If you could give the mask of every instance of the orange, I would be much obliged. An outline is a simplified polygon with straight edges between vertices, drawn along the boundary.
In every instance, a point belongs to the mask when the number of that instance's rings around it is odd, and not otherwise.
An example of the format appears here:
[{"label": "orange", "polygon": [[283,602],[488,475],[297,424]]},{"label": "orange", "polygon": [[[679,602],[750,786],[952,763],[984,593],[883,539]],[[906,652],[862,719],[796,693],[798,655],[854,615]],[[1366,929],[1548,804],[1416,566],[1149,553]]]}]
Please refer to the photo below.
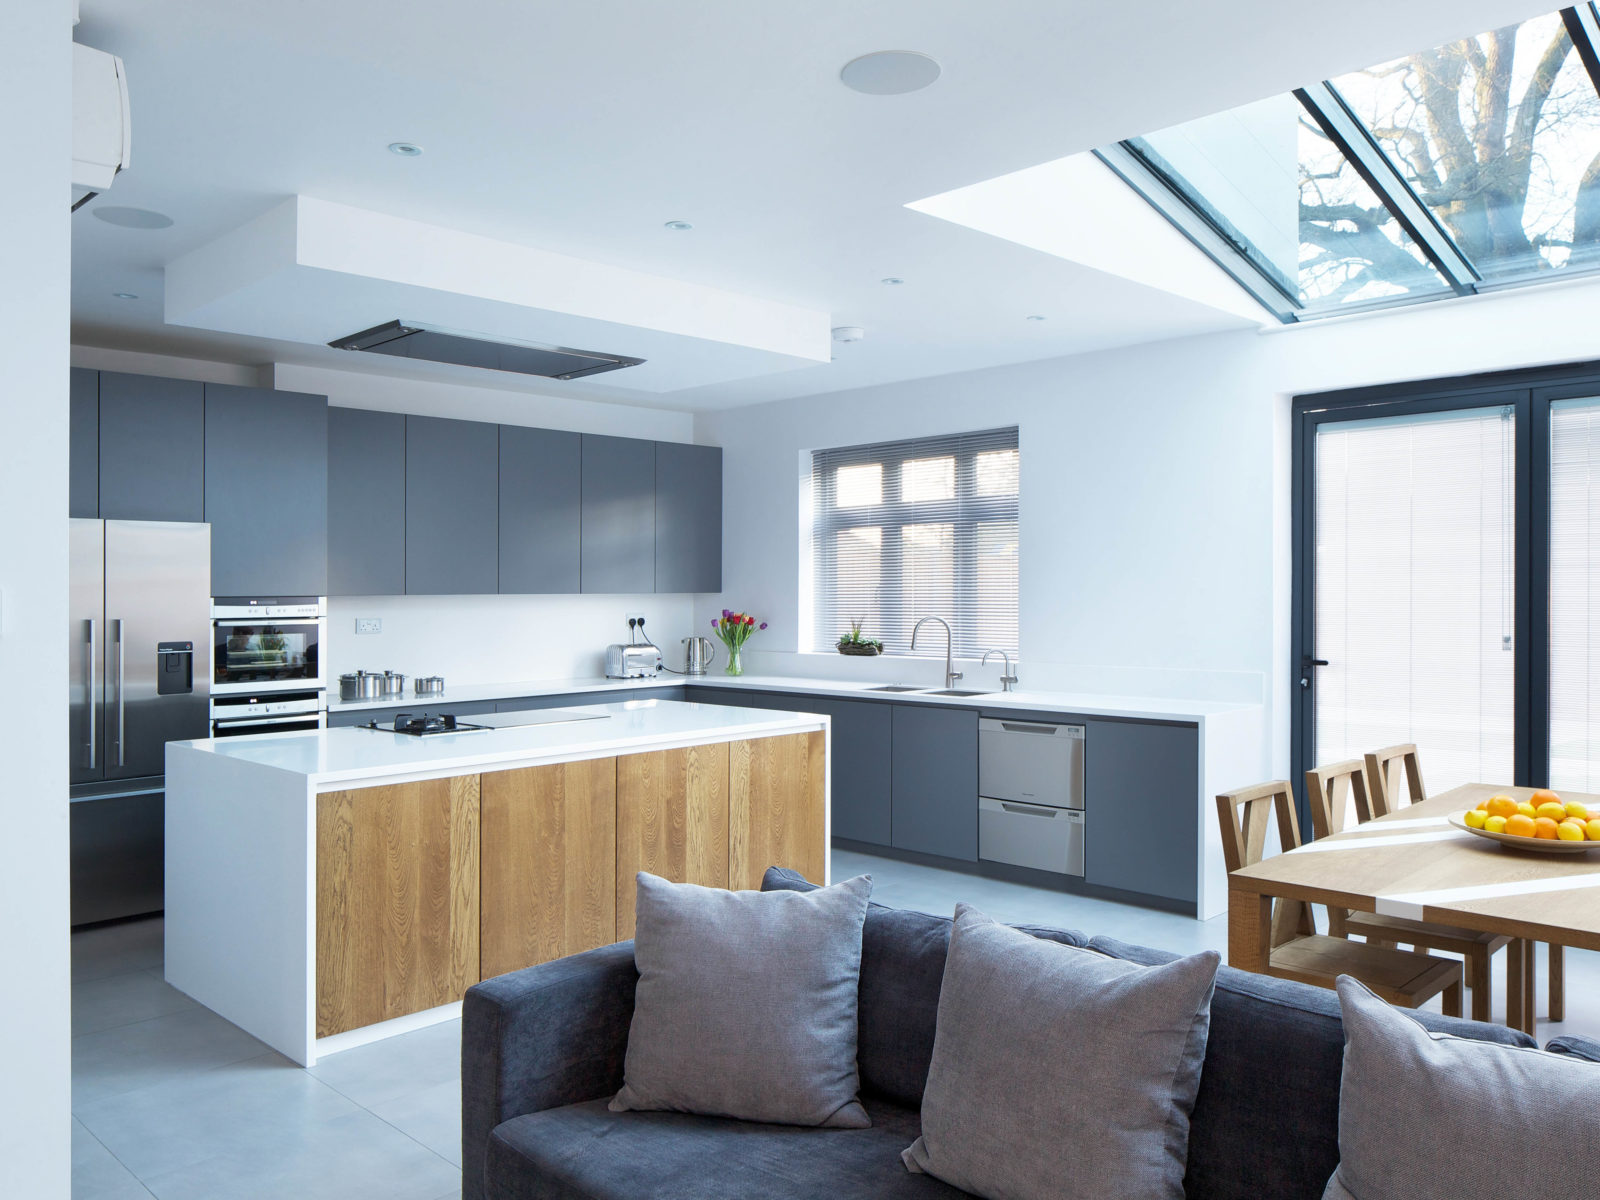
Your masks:
[{"label": "orange", "polygon": [[1497,795],[1492,797],[1487,801],[1486,810],[1491,816],[1497,816],[1509,819],[1517,814],[1517,802],[1510,797],[1503,795]]},{"label": "orange", "polygon": [[1537,822],[1535,818],[1531,818],[1519,813],[1515,813],[1505,820],[1503,831],[1507,834],[1524,837],[1537,837]]},{"label": "orange", "polygon": [[1475,809],[1478,811],[1488,812],[1488,800],[1486,799],[1479,802]]},{"label": "orange", "polygon": [[1539,817],[1534,820],[1535,829],[1533,836],[1540,839],[1553,840],[1557,838],[1558,822],[1548,817]]},{"label": "orange", "polygon": [[1554,791],[1547,789],[1537,789],[1532,793],[1530,800],[1536,807],[1546,802],[1561,803],[1561,799]]}]

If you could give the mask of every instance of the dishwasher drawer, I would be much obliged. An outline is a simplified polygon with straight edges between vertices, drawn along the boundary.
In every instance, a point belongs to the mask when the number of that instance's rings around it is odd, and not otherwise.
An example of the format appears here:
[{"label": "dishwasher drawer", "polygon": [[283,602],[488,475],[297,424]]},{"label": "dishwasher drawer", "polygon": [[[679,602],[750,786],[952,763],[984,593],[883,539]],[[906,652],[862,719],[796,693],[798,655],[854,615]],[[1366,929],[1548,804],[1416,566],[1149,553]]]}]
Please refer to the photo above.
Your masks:
[{"label": "dishwasher drawer", "polygon": [[1083,809],[1085,726],[983,717],[979,723],[979,796],[1058,808]]},{"label": "dishwasher drawer", "polygon": [[1085,815],[1083,811],[979,797],[979,859],[1080,877],[1084,876],[1084,855]]}]

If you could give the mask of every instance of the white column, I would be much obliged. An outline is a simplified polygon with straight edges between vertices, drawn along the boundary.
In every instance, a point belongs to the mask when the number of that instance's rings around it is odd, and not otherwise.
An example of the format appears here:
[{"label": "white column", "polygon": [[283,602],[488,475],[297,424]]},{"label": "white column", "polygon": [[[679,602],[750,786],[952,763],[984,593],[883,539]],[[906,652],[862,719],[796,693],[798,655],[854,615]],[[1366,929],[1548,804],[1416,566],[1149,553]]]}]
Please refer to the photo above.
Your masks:
[{"label": "white column", "polygon": [[71,0],[8,0],[0,6],[0,242],[0,566],[0,959],[7,983],[0,992],[0,1171],[7,1195],[66,1200],[70,1192],[70,978],[68,933],[67,514],[70,243]]}]

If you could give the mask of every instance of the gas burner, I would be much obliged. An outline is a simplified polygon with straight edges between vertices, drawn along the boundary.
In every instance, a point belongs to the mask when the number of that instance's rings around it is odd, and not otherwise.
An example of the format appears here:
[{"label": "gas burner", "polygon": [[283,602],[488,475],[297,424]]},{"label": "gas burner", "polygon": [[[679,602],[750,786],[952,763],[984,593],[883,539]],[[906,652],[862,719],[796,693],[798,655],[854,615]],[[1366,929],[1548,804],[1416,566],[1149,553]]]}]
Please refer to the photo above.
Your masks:
[{"label": "gas burner", "polygon": [[435,714],[427,713],[414,714],[402,712],[395,715],[391,723],[381,724],[376,720],[356,727],[375,731],[418,736],[487,731],[487,726],[458,721],[454,714],[446,713]]}]

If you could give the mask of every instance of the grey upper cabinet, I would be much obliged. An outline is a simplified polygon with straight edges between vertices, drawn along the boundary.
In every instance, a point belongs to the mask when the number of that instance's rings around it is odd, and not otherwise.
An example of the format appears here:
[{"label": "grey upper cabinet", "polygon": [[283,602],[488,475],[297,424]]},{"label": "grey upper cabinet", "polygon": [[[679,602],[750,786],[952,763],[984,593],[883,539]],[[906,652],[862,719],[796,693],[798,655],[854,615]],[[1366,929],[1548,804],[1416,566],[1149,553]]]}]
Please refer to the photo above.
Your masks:
[{"label": "grey upper cabinet", "polygon": [[75,518],[99,518],[98,442],[99,438],[99,372],[90,369],[72,368],[70,374],[70,427],[69,516]]},{"label": "grey upper cabinet", "polygon": [[977,861],[978,714],[974,711],[897,704],[893,710],[891,768],[891,843],[894,847],[969,861]]},{"label": "grey upper cabinet", "polygon": [[1092,719],[1085,724],[1085,881],[1090,883],[1190,902],[1197,900],[1199,752],[1197,726]]},{"label": "grey upper cabinet", "polygon": [[407,416],[406,421],[405,514],[405,590],[407,594],[488,594],[498,592],[498,425],[451,419]]},{"label": "grey upper cabinet", "polygon": [[324,595],[327,591],[327,481],[328,407],[326,397],[262,388],[207,383],[204,387],[205,419],[205,519],[212,527],[212,594],[216,596]]},{"label": "grey upper cabinet", "polygon": [[722,451],[720,447],[658,442],[655,448],[655,566],[654,589],[657,593],[721,592],[722,520]]},{"label": "grey upper cabinet", "polygon": [[204,388],[201,383],[101,371],[99,382],[98,488],[100,517],[113,519],[197,522],[204,520]]},{"label": "grey upper cabinet", "polygon": [[502,425],[499,434],[499,591],[505,593],[577,593],[580,589],[582,478],[581,434]]},{"label": "grey upper cabinet", "polygon": [[649,593],[655,590],[655,443],[642,440],[584,434],[582,438],[582,513],[580,590],[585,593]]},{"label": "grey upper cabinet", "polygon": [[328,497],[328,586],[330,596],[391,596],[404,594],[406,587],[406,523],[403,505],[406,462],[406,418],[404,414],[335,407],[328,409],[327,493]]}]

